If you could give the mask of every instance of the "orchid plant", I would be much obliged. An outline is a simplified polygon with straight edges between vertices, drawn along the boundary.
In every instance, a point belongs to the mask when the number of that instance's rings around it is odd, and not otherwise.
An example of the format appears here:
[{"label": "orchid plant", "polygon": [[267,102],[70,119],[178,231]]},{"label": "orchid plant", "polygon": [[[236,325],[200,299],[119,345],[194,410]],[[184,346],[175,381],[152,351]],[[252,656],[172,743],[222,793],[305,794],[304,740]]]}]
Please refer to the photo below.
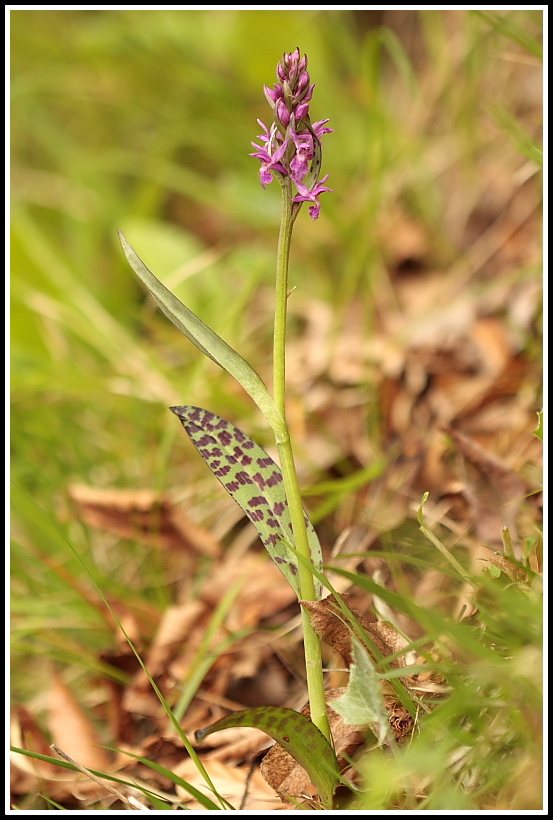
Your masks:
[{"label": "orchid plant", "polygon": [[[309,203],[308,212],[314,221],[320,216],[320,195],[332,190],[326,184],[328,174],[320,178],[322,163],[321,137],[331,132],[326,119],[311,123],[309,110],[314,88],[307,69],[308,59],[298,50],[284,54],[277,67],[277,84],[263,88],[273,116],[269,128],[258,119],[262,131],[251,155],[261,161],[260,181],[263,188],[276,179],[282,190],[282,212],[276,259],[276,286],[273,349],[273,393],[269,391],[260,377],[246,361],[172,294],[147,268],[121,234],[122,246],[130,264],[167,317],[205,354],[234,377],[253,399],[274,431],[280,466],[242,430],[206,409],[190,406],[172,407],[202,458],[255,526],[268,553],[296,593],[299,601],[311,602],[321,599],[322,554],[318,538],[303,509],[286,413],[286,338],[289,261],[293,226],[304,202]],[[198,733],[198,737],[232,725],[251,725],[265,730],[281,743],[310,773],[325,806],[329,808],[339,774],[326,710],[320,640],[311,624],[306,607],[302,610],[307,689],[311,719],[289,709],[270,707],[241,711]]]}]

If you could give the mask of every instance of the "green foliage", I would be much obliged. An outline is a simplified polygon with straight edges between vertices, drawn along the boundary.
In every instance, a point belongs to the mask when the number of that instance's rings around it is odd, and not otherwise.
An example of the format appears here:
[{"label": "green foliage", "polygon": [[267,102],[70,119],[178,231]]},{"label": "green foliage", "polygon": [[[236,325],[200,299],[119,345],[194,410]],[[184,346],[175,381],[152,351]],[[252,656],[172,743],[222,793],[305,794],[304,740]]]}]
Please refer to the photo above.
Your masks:
[{"label": "green foliage", "polygon": [[278,412],[262,380],[246,361],[191,311],[167,288],[153,275],[136,254],[121,233],[120,238],[126,256],[133,269],[151,294],[162,311],[189,340],[193,342],[200,351],[234,377],[237,381],[255,401],[276,428],[279,422]]},{"label": "green foliage", "polygon": [[542,731],[540,718],[543,698],[542,641],[543,612],[540,580],[529,573],[527,580],[513,583],[509,576],[500,571],[497,576],[492,573],[471,577],[473,613],[458,624],[451,615],[438,615],[432,623],[428,622],[424,643],[439,648],[440,659],[433,657],[431,667],[442,675],[447,685],[447,692],[420,716],[414,738],[391,757],[371,750],[359,764],[364,786],[349,807],[364,810],[473,810],[487,807],[542,808],[542,772],[538,762],[541,757]]},{"label": "green foliage", "polygon": [[291,709],[271,706],[256,708],[233,713],[208,727],[195,732],[196,738],[199,742],[212,733],[227,728],[245,726],[261,729],[275,739],[307,772],[312,782],[317,788],[325,809],[333,808],[333,795],[339,782],[339,768],[334,751],[324,736],[308,717]]},{"label": "green foliage", "polygon": [[381,687],[381,680],[376,673],[372,660],[364,647],[356,638],[352,636],[353,657],[347,691],[339,698],[332,701],[332,709],[342,716],[347,725],[359,725],[370,724],[375,727],[374,733],[380,744],[390,739],[390,727]]},{"label": "green foliage", "polygon": [[[213,473],[243,510],[257,530],[270,556],[300,598],[301,593],[297,560],[291,548],[293,537],[291,520],[280,468],[268,454],[247,435],[226,420],[206,410],[192,406],[170,408],[178,417],[199,453]],[[307,530],[312,560],[317,571],[322,569],[322,554],[319,540],[311,523],[307,520]],[[319,584],[317,593],[320,598],[321,588]]]}]

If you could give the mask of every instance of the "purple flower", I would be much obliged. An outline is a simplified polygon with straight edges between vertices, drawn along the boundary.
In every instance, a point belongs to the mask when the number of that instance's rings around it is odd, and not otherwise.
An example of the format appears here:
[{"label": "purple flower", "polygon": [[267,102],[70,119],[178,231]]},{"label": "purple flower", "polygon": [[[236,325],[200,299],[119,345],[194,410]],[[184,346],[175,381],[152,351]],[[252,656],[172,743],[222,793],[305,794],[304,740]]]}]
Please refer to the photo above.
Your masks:
[{"label": "purple flower", "polygon": [[293,53],[284,54],[277,67],[277,82],[272,89],[264,85],[265,96],[273,112],[273,123],[268,129],[262,121],[257,120],[265,132],[257,137],[264,145],[252,144],[257,152],[250,154],[261,161],[260,180],[263,187],[272,182],[275,171],[280,178],[289,176],[299,192],[293,199],[295,210],[299,209],[304,201],[310,202],[309,212],[313,219],[318,218],[320,210],[319,197],[321,193],[332,190],[323,184],[328,175],[318,184],[321,161],[321,137],[333,130],[326,127],[327,119],[310,124],[309,107],[315,85],[310,83],[310,77],[307,68],[307,56],[302,57],[298,47]]},{"label": "purple flower", "polygon": [[294,157],[290,163],[290,174],[294,182],[303,181],[309,169],[309,160],[313,157],[312,140],[307,138],[302,134],[301,136],[291,130],[290,137],[296,148],[296,152]]},{"label": "purple flower", "polygon": [[265,132],[257,137],[266,145],[261,146],[252,141],[252,146],[258,150],[249,154],[260,160],[262,164],[259,172],[260,176],[260,181],[263,188],[273,180],[273,172],[275,171],[285,176],[288,174],[288,169],[280,162],[286,151],[288,143],[287,138],[280,145],[276,139],[275,128],[273,125],[270,131],[261,120],[257,120]]},{"label": "purple flower", "polygon": [[332,133],[333,129],[322,127],[330,120],[326,119],[312,124],[311,126],[317,137],[320,140],[323,134],[328,133]]},{"label": "purple flower", "polygon": [[329,175],[327,174],[322,178],[320,182],[316,183],[313,189],[310,190],[306,185],[296,180],[295,183],[298,189],[299,194],[293,198],[293,202],[302,202],[307,201],[313,203],[309,208],[309,214],[314,220],[319,217],[320,207],[319,196],[324,192],[332,192],[333,190],[323,184],[327,179]]},{"label": "purple flower", "polygon": [[286,150],[288,140],[278,147],[272,155],[271,155],[267,149],[257,145],[252,141],[253,147],[257,148],[258,152],[253,152],[249,155],[259,158],[262,164],[259,172],[261,184],[264,189],[273,179],[272,172],[276,171],[286,176],[288,172],[285,166],[280,162]]},{"label": "purple flower", "polygon": [[271,90],[268,86],[264,86],[265,95],[269,103],[273,109],[279,99],[282,99],[283,95],[283,91],[281,86],[275,85],[274,90]]}]

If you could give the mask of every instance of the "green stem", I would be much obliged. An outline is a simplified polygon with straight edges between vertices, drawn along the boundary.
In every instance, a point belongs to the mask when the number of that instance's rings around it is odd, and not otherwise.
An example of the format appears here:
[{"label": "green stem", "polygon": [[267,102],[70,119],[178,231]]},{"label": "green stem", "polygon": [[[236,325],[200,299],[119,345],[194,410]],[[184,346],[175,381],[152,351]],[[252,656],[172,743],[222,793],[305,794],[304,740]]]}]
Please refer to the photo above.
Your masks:
[{"label": "green stem", "polygon": [[[288,288],[288,271],[292,232],[295,216],[292,211],[292,188],[290,178],[286,177],[281,181],[282,191],[282,217],[277,252],[276,289],[273,359],[273,387],[275,404],[285,424],[276,432],[277,444],[293,530],[295,547],[308,563],[299,561],[298,574],[302,600],[316,601],[315,581],[308,565],[312,563],[303,508],[286,417],[285,393],[286,379],[286,359],[285,355]],[[302,618],[308,695],[312,720],[330,742],[331,737],[326,708],[320,639],[312,627],[308,613],[302,609]]]},{"label": "green stem", "polygon": [[288,291],[288,272],[292,233],[294,221],[292,217],[292,193],[290,177],[286,177],[281,181],[282,193],[282,215],[277,249],[276,272],[276,289],[273,352],[273,392],[275,403],[284,420],[286,417],[285,393],[286,351],[286,334]]}]

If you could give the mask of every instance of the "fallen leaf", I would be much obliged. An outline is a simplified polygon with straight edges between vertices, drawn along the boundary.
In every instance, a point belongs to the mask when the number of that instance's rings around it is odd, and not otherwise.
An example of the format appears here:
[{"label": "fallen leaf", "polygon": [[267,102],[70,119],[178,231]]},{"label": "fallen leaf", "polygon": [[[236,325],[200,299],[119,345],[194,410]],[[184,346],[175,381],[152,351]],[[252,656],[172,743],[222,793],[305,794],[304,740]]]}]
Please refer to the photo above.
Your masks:
[{"label": "fallen leaf", "polygon": [[[508,467],[497,457],[488,452],[474,440],[455,429],[446,430],[456,444],[464,462],[466,476],[465,493],[473,508],[473,518],[476,535],[483,543],[493,547],[502,547],[501,531],[504,524],[508,525],[514,545],[518,541],[517,537],[516,514],[525,493],[525,486],[519,475]],[[517,558],[521,558],[520,549],[515,546],[515,551]]]},{"label": "fallen leaf", "polygon": [[54,743],[83,766],[100,770],[110,768],[111,756],[101,747],[102,743],[94,725],[72,692],[59,675],[54,673],[49,698],[49,712],[48,721]]},{"label": "fallen leaf", "polygon": [[231,551],[222,563],[215,567],[202,587],[201,599],[215,608],[229,588],[242,579],[243,583],[232,608],[227,625],[229,629],[236,630],[256,626],[263,620],[271,617],[297,600],[295,593],[272,561],[264,554],[250,553],[237,557]]},{"label": "fallen leaf", "polygon": [[[73,779],[73,774],[52,764],[16,753],[11,751],[10,755],[12,770],[11,787],[14,794],[26,794],[28,789],[32,791],[38,789],[40,780],[67,781]],[[18,707],[13,713],[10,723],[10,742],[12,746],[48,756],[54,757],[50,747],[50,742],[38,724],[34,716],[24,707]]]},{"label": "fallen leaf", "polygon": [[[347,620],[334,596],[330,595],[323,600],[315,602],[305,601],[300,602],[303,607],[309,611],[312,626],[324,642],[340,653],[349,666],[353,661],[351,625]],[[363,615],[352,610],[348,604],[349,594],[340,595],[342,601],[352,612],[359,623],[368,634],[382,656],[386,657],[402,650],[405,646],[405,642],[393,627],[382,621],[369,622]],[[391,666],[395,668],[405,666],[405,658],[399,658],[392,661]],[[377,664],[381,660],[370,646],[366,646]],[[363,640],[362,636],[358,635],[359,640]]]},{"label": "fallen leaf", "polygon": [[75,504],[82,519],[91,526],[111,532],[124,538],[137,540],[167,549],[189,551],[216,558],[221,552],[221,545],[208,531],[191,520],[165,496],[153,490],[121,490],[110,488],[102,489],[81,485],[74,485],[69,488],[69,495]]},{"label": "fallen leaf", "polygon": [[[265,811],[282,810],[282,804],[260,774],[257,768],[250,774],[250,767],[244,766],[229,765],[218,760],[203,759],[203,764],[218,793],[232,804],[235,810]],[[214,800],[216,800],[212,791],[199,771],[194,761],[189,758],[173,769],[175,774]],[[177,784],[176,791],[181,801],[191,810],[206,810],[182,787]]]},{"label": "fallen leaf", "polygon": [[[167,672],[171,662],[181,649],[189,637],[191,631],[203,622],[207,607],[202,601],[191,601],[184,604],[170,607],[165,611],[159,624],[151,644],[143,659],[150,674],[154,679]],[[143,687],[150,687],[150,682],[144,671],[140,669],[132,685],[139,689]]]}]

